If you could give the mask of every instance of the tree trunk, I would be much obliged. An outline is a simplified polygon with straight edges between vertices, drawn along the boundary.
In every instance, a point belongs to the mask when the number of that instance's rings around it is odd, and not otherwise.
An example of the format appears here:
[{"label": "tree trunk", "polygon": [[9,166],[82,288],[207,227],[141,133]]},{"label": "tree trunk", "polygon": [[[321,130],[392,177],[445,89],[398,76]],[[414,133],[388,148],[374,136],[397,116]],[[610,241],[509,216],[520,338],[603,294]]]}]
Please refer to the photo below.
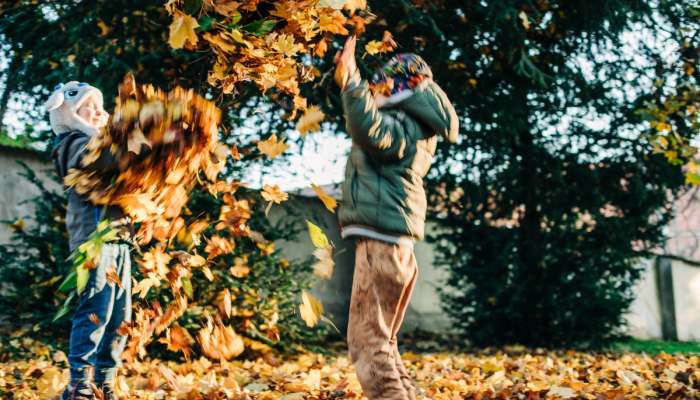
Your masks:
[{"label": "tree trunk", "polygon": [[534,271],[539,263],[539,253],[538,248],[541,235],[541,213],[538,209],[539,204],[538,191],[538,174],[537,167],[538,163],[532,130],[532,126],[528,122],[529,112],[527,104],[528,83],[524,83],[514,94],[518,101],[519,108],[518,112],[523,114],[518,116],[523,122],[517,133],[517,142],[515,146],[515,153],[521,157],[518,180],[524,191],[520,198],[521,204],[525,204],[525,212],[520,221],[520,241],[518,251],[521,255],[521,259]]}]

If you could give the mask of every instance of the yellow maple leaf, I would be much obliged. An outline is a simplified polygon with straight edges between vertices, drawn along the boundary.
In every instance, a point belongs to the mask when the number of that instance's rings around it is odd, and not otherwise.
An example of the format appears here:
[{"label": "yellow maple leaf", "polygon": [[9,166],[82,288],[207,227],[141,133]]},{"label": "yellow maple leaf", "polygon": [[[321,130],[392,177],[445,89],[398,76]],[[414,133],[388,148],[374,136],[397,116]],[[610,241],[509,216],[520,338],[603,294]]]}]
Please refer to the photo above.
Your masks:
[{"label": "yellow maple leaf", "polygon": [[299,50],[299,46],[294,43],[294,36],[282,34],[272,46],[274,50],[285,55],[289,57],[295,56]]},{"label": "yellow maple leaf", "polygon": [[281,18],[284,19],[288,19],[286,3],[284,2],[279,2],[275,4],[274,3],[275,9],[270,11],[270,15],[276,16]]},{"label": "yellow maple leaf", "polygon": [[259,141],[257,144],[257,148],[264,154],[273,159],[278,155],[284,152],[289,146],[284,144],[285,137],[277,143],[277,135],[273,133],[269,139],[265,141]]},{"label": "yellow maple leaf", "polygon": [[373,55],[377,54],[380,50],[380,48],[383,44],[381,41],[373,40],[369,42],[369,43],[365,45],[365,49],[368,54]]},{"label": "yellow maple leaf", "polygon": [[334,33],[334,34],[347,35],[350,33],[344,26],[347,22],[347,18],[339,10],[335,10],[333,13],[321,15],[318,21],[318,28],[322,31],[326,31]]},{"label": "yellow maple leaf", "polygon": [[196,45],[198,41],[197,35],[194,29],[200,26],[199,25],[196,19],[179,11],[175,11],[175,17],[172,24],[169,26],[170,32],[170,37],[168,41],[173,49],[179,49],[184,47],[185,41],[189,41],[192,45]]},{"label": "yellow maple leaf", "polygon": [[299,308],[301,317],[306,323],[308,327],[314,327],[318,322],[319,317],[323,314],[323,310],[322,303],[316,299],[306,291],[303,291],[302,298],[302,303]]},{"label": "yellow maple leaf", "polygon": [[334,209],[338,207],[338,202],[332,197],[328,195],[319,187],[312,183],[311,185],[313,189],[317,194],[324,204],[329,211],[335,213]]},{"label": "yellow maple leaf", "polygon": [[288,193],[281,191],[278,185],[272,187],[266,184],[263,189],[262,196],[265,200],[269,202],[269,203],[266,209],[266,216],[269,211],[273,202],[279,204],[283,201],[287,200],[289,196]]},{"label": "yellow maple leaf", "polygon": [[313,265],[314,274],[320,276],[320,279],[330,279],[332,274],[333,270],[335,264],[332,258],[333,245],[327,244],[324,249],[316,249],[313,254],[313,255],[320,261]]},{"label": "yellow maple leaf", "polygon": [[315,132],[321,130],[320,122],[324,119],[325,115],[320,110],[318,106],[312,106],[307,108],[303,116],[299,119],[296,128],[301,134],[304,138],[307,132]]},{"label": "yellow maple leaf", "polygon": [[154,272],[161,278],[165,278],[169,271],[167,265],[173,258],[168,254],[164,253],[162,247],[154,247],[148,252],[144,254],[141,263],[145,270],[149,272]]},{"label": "yellow maple leaf", "polygon": [[133,287],[132,291],[132,295],[134,295],[138,293],[140,293],[139,298],[143,299],[144,298],[145,298],[149,290],[153,285],[153,281],[151,279],[147,278],[141,281],[136,285]]}]

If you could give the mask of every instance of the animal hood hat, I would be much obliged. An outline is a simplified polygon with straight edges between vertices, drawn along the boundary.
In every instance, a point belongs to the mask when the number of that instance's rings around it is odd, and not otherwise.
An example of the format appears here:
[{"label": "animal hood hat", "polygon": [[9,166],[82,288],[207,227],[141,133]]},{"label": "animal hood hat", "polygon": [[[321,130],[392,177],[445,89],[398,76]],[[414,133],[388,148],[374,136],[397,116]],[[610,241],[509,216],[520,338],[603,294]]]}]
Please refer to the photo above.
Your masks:
[{"label": "animal hood hat", "polygon": [[395,56],[377,71],[370,81],[370,86],[375,93],[392,96],[403,91],[412,92],[415,87],[425,78],[432,78],[432,71],[426,62],[418,55],[411,53],[403,53]]},{"label": "animal hood hat", "polygon": [[[94,136],[98,134],[98,130],[87,121],[77,114],[78,110],[88,98],[93,97],[97,103],[98,107],[103,111],[103,96],[100,90],[85,83],[80,83],[75,81],[71,81],[66,84],[60,84],[55,87],[54,91],[45,104],[46,109],[49,111],[50,123],[53,130],[57,135],[71,131],[80,131],[90,136]],[[109,116],[106,112],[102,111],[102,122],[100,128],[107,124]]]}]

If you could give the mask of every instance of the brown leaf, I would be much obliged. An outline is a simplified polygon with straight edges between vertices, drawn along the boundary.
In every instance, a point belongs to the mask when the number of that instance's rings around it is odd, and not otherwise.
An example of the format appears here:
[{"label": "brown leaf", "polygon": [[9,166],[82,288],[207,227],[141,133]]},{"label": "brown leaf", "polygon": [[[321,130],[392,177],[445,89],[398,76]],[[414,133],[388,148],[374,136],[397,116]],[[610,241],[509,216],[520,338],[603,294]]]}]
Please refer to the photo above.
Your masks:
[{"label": "brown leaf", "polygon": [[110,286],[114,286],[115,282],[120,288],[124,289],[123,288],[120,278],[116,271],[117,268],[114,266],[110,266],[105,269],[107,282]]},{"label": "brown leaf", "polygon": [[203,221],[197,221],[193,223],[187,228],[192,234],[197,234],[204,230],[209,224],[207,222]]},{"label": "brown leaf", "polygon": [[83,265],[83,268],[88,271],[94,270],[98,267],[97,266],[93,260],[88,258]]},{"label": "brown leaf", "polygon": [[318,106],[312,106],[307,108],[304,114],[297,123],[296,128],[301,134],[303,138],[309,132],[313,132],[320,131],[321,127],[320,122],[324,121],[325,115],[320,110]]},{"label": "brown leaf", "polygon": [[232,302],[230,293],[228,289],[224,289],[224,296],[220,306],[224,314],[229,318],[231,317],[231,309],[232,305],[231,304]]},{"label": "brown leaf", "polygon": [[239,7],[240,3],[230,0],[204,0],[204,7],[206,11],[211,11],[213,10],[220,14],[225,16],[229,16],[231,12],[235,11]]},{"label": "brown leaf", "polygon": [[91,313],[89,316],[90,321],[99,326],[101,326],[102,325],[100,320],[95,313]]},{"label": "brown leaf", "polygon": [[335,213],[335,210],[338,206],[338,202],[332,197],[328,195],[319,187],[312,183],[311,185],[313,189],[317,194],[324,204],[329,211]]},{"label": "brown leaf", "polygon": [[208,322],[207,326],[200,330],[198,336],[202,351],[205,355],[211,358],[223,360],[228,360],[242,353],[244,349],[243,341],[241,337],[235,332],[231,326],[224,326],[220,320],[215,321],[205,312]]},{"label": "brown leaf", "polygon": [[240,161],[241,159],[241,157],[239,153],[236,145],[235,144],[230,148],[232,156],[232,157],[234,161]]},{"label": "brown leaf", "polygon": [[218,235],[213,235],[208,241],[207,239],[208,244],[205,248],[204,251],[209,254],[207,258],[210,259],[214,258],[218,256],[228,254],[232,252],[235,245],[235,243],[223,238]]},{"label": "brown leaf", "polygon": [[173,390],[178,390],[177,377],[175,373],[169,368],[162,363],[160,363],[157,368],[158,373],[165,381],[168,386]]}]

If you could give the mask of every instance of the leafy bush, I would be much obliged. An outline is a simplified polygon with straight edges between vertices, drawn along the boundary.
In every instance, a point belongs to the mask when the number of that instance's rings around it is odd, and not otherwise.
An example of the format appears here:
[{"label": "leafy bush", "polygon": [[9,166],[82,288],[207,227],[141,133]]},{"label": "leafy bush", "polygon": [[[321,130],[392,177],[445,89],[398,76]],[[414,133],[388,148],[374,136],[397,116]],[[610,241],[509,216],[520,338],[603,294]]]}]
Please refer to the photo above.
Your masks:
[{"label": "leafy bush", "polygon": [[[216,231],[212,226],[203,232],[205,238],[217,234],[235,242],[234,252],[222,258],[224,262],[208,265],[215,279],[211,282],[200,269],[190,279],[193,290],[189,310],[176,323],[194,336],[201,325],[204,309],[214,314],[219,307],[225,287],[231,292],[232,304],[231,323],[236,331],[243,336],[249,350],[266,352],[272,347],[278,351],[293,351],[297,346],[320,338],[327,328],[308,329],[294,311],[302,290],[309,289],[314,280],[310,261],[290,263],[274,252],[274,241],[279,239],[292,240],[306,226],[292,214],[272,227],[265,217],[263,208],[256,207],[259,197],[256,192],[245,193],[251,206],[251,228],[262,233],[269,242],[267,246],[259,246],[249,239],[228,235],[226,230]],[[5,294],[0,297],[0,314],[11,327],[5,335],[0,336],[4,349],[22,349],[6,345],[17,336],[23,339],[14,345],[30,344],[33,339],[50,342],[57,348],[67,350],[70,333],[71,319],[77,305],[73,302],[67,316],[51,322],[67,296],[57,290],[71,265],[66,259],[69,255],[68,237],[65,226],[66,196],[46,189],[36,174],[25,166],[24,176],[41,190],[41,195],[31,200],[35,207],[35,215],[27,219],[33,223],[19,224],[14,221],[4,221],[14,229],[13,244],[0,245],[0,281]],[[203,187],[198,189],[188,203],[185,214],[203,220],[214,221],[218,219],[223,201],[211,195]],[[149,305],[157,302],[163,306],[171,301],[168,290],[151,289],[145,297]],[[279,342],[274,341],[266,334],[264,325],[278,312]],[[236,264],[235,258],[246,259],[249,273],[241,272],[239,278],[233,276],[229,269]],[[171,251],[189,246],[191,238],[181,237],[167,249]],[[132,275],[138,280],[142,279],[138,264],[132,264]],[[155,343],[151,348],[158,352],[165,351],[165,346]],[[207,243],[203,239],[197,250],[202,253]]]}]

